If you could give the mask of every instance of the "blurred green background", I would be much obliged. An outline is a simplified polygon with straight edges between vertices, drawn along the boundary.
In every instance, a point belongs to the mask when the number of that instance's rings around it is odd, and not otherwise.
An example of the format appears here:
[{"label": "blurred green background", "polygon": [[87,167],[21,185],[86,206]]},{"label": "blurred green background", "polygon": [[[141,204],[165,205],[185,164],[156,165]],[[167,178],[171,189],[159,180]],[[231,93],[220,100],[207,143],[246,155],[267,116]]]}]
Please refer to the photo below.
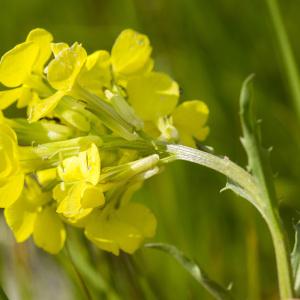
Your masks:
[{"label": "blurred green background", "polygon": [[[241,133],[238,111],[238,98],[242,82],[249,73],[255,73],[255,94],[257,115],[261,120],[264,145],[273,149],[271,158],[282,212],[288,229],[291,243],[293,242],[293,224],[299,219],[300,165],[300,142],[299,125],[292,104],[265,1],[259,0],[243,1],[233,0],[78,0],[0,0],[0,50],[1,54],[23,40],[32,28],[43,27],[53,33],[56,41],[80,41],[89,52],[98,49],[110,49],[116,36],[125,28],[133,28],[148,35],[153,45],[156,69],[170,74],[182,86],[182,100],[200,99],[206,101],[210,109],[209,125],[212,131],[205,144],[213,147],[218,154],[226,155],[235,162],[246,166],[246,157],[239,140]],[[155,241],[172,243],[197,260],[212,278],[225,285],[232,284],[232,289],[237,299],[278,299],[277,282],[273,249],[267,228],[258,213],[245,201],[229,192],[219,193],[226,182],[224,178],[207,169],[185,163],[177,162],[167,168],[164,173],[148,181],[142,190],[135,195],[136,201],[143,201],[154,211],[158,220],[158,230]],[[127,262],[127,257],[116,258],[101,254],[97,262],[97,267],[119,292],[122,299],[213,299],[177,263],[164,254],[148,249],[139,250],[130,263],[138,265],[139,275],[121,272],[118,266]],[[82,299],[73,282],[59,266],[63,260],[50,257],[35,250],[29,243],[17,247],[2,221],[0,244],[2,256],[1,276],[4,288],[12,299]],[[300,1],[280,0],[280,6],[296,58],[300,60],[299,19]],[[139,287],[130,292],[123,282]]]}]

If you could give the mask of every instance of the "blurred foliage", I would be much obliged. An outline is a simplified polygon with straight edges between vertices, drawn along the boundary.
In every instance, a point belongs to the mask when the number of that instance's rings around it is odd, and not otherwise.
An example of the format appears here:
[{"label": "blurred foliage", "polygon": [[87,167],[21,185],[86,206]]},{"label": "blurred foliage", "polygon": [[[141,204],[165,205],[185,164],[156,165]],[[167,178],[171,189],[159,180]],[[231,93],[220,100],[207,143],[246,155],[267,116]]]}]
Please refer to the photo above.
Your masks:
[{"label": "blurred foliage", "polygon": [[[294,222],[299,219],[300,146],[299,121],[294,113],[266,5],[262,0],[244,1],[230,0],[63,0],[0,0],[0,50],[1,54],[23,40],[31,28],[43,27],[53,33],[56,41],[79,41],[90,51],[100,48],[109,49],[118,33],[125,28],[130,27],[149,35],[153,46],[156,69],[168,72],[180,83],[184,99],[204,99],[210,107],[210,121],[211,133],[206,143],[214,148],[216,153],[225,155],[242,165],[246,165],[246,157],[239,140],[241,134],[238,111],[238,96],[243,79],[252,72],[256,73],[255,85],[256,111],[262,122],[264,146],[273,146],[272,163],[282,210],[292,242]],[[159,226],[155,241],[172,243],[197,260],[210,276],[224,285],[233,284],[232,288],[237,299],[278,299],[277,282],[273,250],[267,228],[258,214],[248,203],[229,192],[219,193],[225,182],[223,178],[209,170],[185,163],[176,162],[160,175],[146,183],[145,187],[135,195],[136,201],[144,201],[156,214]],[[147,294],[147,299],[211,299],[209,295],[178,265],[171,258],[150,249],[142,249],[132,258],[122,256],[117,258],[104,254],[94,253],[94,263],[122,294],[120,299],[141,299]],[[15,246],[8,232],[2,229],[1,247],[2,261],[1,275],[4,288],[12,299],[74,299],[74,290],[79,300],[83,297],[64,271],[58,267],[65,258],[53,259],[32,249],[30,245]],[[300,1],[280,0],[281,10],[297,60],[300,60],[299,19]],[[124,282],[131,282],[133,291],[124,288]],[[138,274],[132,274],[132,263],[138,270]]]}]

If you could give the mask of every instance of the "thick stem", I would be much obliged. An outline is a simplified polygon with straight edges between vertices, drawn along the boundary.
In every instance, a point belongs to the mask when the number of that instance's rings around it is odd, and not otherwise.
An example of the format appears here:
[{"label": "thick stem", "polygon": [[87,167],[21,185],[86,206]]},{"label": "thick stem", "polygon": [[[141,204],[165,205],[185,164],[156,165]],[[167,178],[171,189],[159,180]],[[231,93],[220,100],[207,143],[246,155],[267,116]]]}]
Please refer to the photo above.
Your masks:
[{"label": "thick stem", "polygon": [[281,299],[292,299],[294,294],[293,289],[292,280],[292,276],[289,251],[288,243],[285,231],[281,220],[277,212],[276,212],[269,216],[266,220],[271,234],[276,257],[277,269],[280,292]]},{"label": "thick stem", "polygon": [[174,154],[174,160],[183,160],[195,163],[200,165],[205,166],[218,172],[224,175],[236,184],[241,187],[250,195],[251,199],[246,199],[251,201],[251,203],[261,211],[261,207],[263,207],[263,203],[258,203],[256,198],[255,197],[259,192],[257,189],[256,183],[253,177],[249,173],[239,166],[231,161],[226,157],[220,157],[204,151],[195,149],[181,145],[170,144],[172,145],[167,145],[167,152]]},{"label": "thick stem", "polygon": [[280,217],[276,206],[272,206],[272,202],[266,194],[266,187],[260,187],[261,182],[259,181],[246,171],[225,157],[226,158],[219,157],[209,153],[199,150],[180,145],[167,145],[167,151],[174,156],[174,160],[178,159],[192,162],[212,169],[226,176],[241,188],[243,192],[239,192],[240,195],[245,197],[243,193],[245,192],[250,197],[246,197],[259,211],[265,220],[270,230],[274,246],[276,259],[280,292],[281,299],[289,299],[293,298],[292,278],[288,244]]}]

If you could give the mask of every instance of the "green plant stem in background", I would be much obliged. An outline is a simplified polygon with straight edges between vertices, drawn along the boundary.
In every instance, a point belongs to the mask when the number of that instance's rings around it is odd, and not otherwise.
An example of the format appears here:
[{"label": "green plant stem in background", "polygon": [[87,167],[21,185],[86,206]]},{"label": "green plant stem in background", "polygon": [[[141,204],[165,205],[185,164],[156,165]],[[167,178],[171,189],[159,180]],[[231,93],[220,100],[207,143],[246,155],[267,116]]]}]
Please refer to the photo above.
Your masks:
[{"label": "green plant stem in background", "polygon": [[293,101],[294,107],[296,111],[299,121],[300,119],[300,93],[299,74],[296,63],[291,46],[289,41],[288,36],[283,23],[278,4],[277,0],[266,0],[268,8],[272,21],[276,37],[282,58],[283,65],[288,81],[290,91]]},{"label": "green plant stem in background", "polygon": [[83,292],[86,297],[87,300],[93,300],[92,296],[81,274],[74,262],[69,249],[67,245],[66,249],[67,255],[74,270],[76,274],[81,285],[82,289]]},{"label": "green plant stem in background", "polygon": [[86,294],[92,299],[99,299],[106,298],[112,300],[120,300],[119,296],[115,292],[104,279],[100,273],[95,269],[89,259],[90,254],[87,250],[85,246],[81,243],[80,238],[75,231],[70,228],[68,229],[69,238],[66,249],[67,249],[67,254],[82,284]]}]

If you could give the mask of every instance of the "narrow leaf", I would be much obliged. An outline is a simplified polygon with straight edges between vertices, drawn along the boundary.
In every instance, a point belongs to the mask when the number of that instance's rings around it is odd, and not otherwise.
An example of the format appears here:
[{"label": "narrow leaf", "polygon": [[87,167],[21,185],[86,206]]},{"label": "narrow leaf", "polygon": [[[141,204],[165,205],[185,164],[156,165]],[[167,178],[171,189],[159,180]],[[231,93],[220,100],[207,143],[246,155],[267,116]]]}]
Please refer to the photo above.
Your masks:
[{"label": "narrow leaf", "polygon": [[178,249],[172,245],[161,243],[149,243],[144,246],[147,248],[151,248],[159,250],[164,252],[168,254],[173,257],[176,261],[194,277],[194,279],[198,281],[214,298],[218,300],[229,300],[233,298],[229,290],[221,286],[217,283],[210,279],[207,274],[203,271],[195,261],[191,259],[186,256]]},{"label": "narrow leaf", "polygon": [[259,184],[263,187],[266,192],[265,198],[267,199],[269,205],[277,208],[277,200],[273,180],[273,175],[270,163],[269,155],[269,151],[262,146],[260,135],[260,129],[256,120],[253,110],[252,83],[254,75],[252,73],[244,82],[241,90],[240,99],[240,113],[243,135],[241,140],[248,157],[248,169],[257,180]]}]

